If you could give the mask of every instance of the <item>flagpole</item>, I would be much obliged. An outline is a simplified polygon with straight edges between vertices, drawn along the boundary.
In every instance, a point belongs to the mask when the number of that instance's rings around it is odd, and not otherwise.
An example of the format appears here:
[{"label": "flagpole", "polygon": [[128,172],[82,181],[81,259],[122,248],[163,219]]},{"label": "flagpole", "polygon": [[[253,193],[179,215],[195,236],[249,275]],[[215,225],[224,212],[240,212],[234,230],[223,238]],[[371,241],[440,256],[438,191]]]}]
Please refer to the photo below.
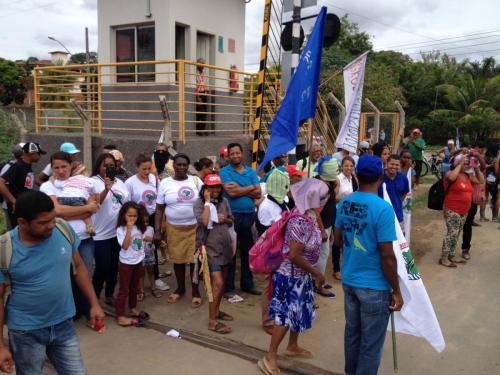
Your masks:
[{"label": "flagpole", "polygon": [[393,357],[393,362],[394,372],[396,373],[398,372],[397,355],[397,351],[396,334],[394,317],[394,313],[393,310],[390,314],[391,322],[392,339]]},{"label": "flagpole", "polygon": [[311,166],[312,152],[313,140],[314,136],[313,129],[313,121],[312,119],[308,119],[309,140],[309,149],[308,168],[307,177],[309,178],[311,175]]}]

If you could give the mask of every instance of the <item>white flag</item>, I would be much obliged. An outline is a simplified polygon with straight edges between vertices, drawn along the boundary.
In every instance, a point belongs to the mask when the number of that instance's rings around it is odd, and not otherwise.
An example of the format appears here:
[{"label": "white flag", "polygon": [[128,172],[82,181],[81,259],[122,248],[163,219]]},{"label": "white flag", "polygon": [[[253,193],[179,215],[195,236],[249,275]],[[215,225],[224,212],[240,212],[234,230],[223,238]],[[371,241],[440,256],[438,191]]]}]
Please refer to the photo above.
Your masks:
[{"label": "white flag", "polygon": [[[396,331],[408,334],[426,339],[434,348],[437,352],[442,352],[446,346],[439,323],[436,316],[431,302],[424,285],[408,244],[403,234],[399,224],[395,217],[395,223],[397,238],[393,243],[394,252],[396,256],[400,288],[404,302],[402,310],[394,313]],[[391,203],[384,184],[383,188],[384,194],[384,198],[387,202]],[[391,329],[389,323],[388,330]]]},{"label": "white flag", "polygon": [[408,244],[410,244],[411,228],[411,221],[412,199],[412,173],[413,169],[409,168],[407,175],[408,182],[409,186],[409,191],[406,195],[403,201],[403,215],[404,231],[404,235]]},{"label": "white flag", "polygon": [[362,96],[366,61],[368,52],[367,51],[345,67],[343,71],[344,77],[345,105],[347,109],[345,118],[342,124],[337,138],[335,144],[336,147],[344,149],[350,152],[356,153],[358,145],[359,133],[359,124],[362,102]]}]

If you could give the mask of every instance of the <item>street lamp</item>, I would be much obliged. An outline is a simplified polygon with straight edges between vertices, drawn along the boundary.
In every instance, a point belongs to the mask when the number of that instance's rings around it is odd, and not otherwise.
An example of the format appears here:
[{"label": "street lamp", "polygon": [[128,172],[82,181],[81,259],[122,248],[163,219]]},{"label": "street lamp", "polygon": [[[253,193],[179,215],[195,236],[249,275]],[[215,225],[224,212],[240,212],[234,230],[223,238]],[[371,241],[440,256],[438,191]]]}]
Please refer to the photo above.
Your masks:
[{"label": "street lamp", "polygon": [[64,44],[58,40],[51,36],[48,36],[48,40],[49,39],[58,43],[65,49],[67,53],[71,56],[72,54]]}]

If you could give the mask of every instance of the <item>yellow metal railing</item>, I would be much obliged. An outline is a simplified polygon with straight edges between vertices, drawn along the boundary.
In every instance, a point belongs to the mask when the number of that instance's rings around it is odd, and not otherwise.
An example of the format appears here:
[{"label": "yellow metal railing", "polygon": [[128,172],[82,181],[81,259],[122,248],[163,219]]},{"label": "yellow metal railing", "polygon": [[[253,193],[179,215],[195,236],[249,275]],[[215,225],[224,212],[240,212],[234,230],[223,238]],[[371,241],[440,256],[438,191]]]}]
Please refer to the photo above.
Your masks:
[{"label": "yellow metal railing", "polygon": [[[160,131],[164,127],[158,95],[166,95],[172,122],[173,138],[185,142],[187,137],[197,134],[210,135],[253,135],[257,75],[236,70],[182,60],[170,60],[122,63],[53,66],[39,67],[34,70],[35,92],[35,129],[37,133],[50,129],[81,130],[82,126],[80,119],[69,103],[70,98],[76,99],[90,115],[92,131],[100,133],[121,132],[151,133]],[[205,79],[205,93],[197,92],[197,67],[203,67]]]}]

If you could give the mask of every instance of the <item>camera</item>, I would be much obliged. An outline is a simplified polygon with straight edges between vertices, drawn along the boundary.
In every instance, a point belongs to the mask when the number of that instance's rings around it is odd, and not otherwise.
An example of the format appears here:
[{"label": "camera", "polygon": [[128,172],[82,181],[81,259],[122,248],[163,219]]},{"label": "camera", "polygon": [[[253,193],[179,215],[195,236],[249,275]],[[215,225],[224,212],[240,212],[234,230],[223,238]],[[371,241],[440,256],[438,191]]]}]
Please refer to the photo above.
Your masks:
[{"label": "camera", "polygon": [[106,177],[107,177],[112,180],[114,180],[116,176],[117,172],[116,173],[116,168],[113,166],[109,166],[107,167],[106,168]]}]

